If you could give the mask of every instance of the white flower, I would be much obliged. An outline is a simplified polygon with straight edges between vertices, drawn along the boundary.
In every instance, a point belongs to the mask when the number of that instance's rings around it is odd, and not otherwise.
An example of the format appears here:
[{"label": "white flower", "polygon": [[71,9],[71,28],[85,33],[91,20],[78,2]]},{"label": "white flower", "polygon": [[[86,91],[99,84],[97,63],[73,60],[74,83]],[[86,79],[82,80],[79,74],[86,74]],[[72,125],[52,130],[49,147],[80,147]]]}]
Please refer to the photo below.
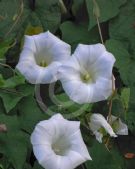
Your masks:
[{"label": "white flower", "polygon": [[101,128],[104,128],[107,133],[112,137],[117,137],[117,136],[114,132],[112,128],[105,118],[104,117],[103,115],[99,114],[92,114],[90,118],[90,122],[89,125],[91,130],[96,137],[96,138],[100,143],[102,142],[103,134],[104,133],[100,132]]},{"label": "white flower", "polygon": [[79,165],[87,160],[91,160],[91,158],[85,145],[82,138],[80,131],[80,122],[76,121],[69,121],[63,118],[61,114],[56,114],[48,120],[45,120],[38,123],[33,132],[31,136],[31,140],[33,147],[34,153],[40,165],[46,169],[73,169]]},{"label": "white flower", "polygon": [[30,83],[34,84],[41,83],[45,84],[53,82],[57,80],[57,71],[62,62],[69,58],[71,50],[70,45],[62,41],[58,38],[48,31],[47,32],[37,35],[29,36],[25,36],[24,46],[20,56],[19,62],[16,67],[25,77]]},{"label": "white flower", "polygon": [[[115,116],[111,115],[110,123],[114,130],[116,134],[121,135],[128,135],[128,128],[126,124],[121,121],[121,119]],[[108,117],[107,118],[108,120]]]},{"label": "white flower", "polygon": [[103,44],[87,45],[79,44],[74,53],[70,59],[70,60],[60,67],[59,72],[59,77],[62,83],[64,89],[68,96],[74,101],[81,104],[84,103],[88,103],[95,102],[107,99],[111,94],[112,92],[112,68],[115,61],[114,57],[111,53],[107,52]]}]

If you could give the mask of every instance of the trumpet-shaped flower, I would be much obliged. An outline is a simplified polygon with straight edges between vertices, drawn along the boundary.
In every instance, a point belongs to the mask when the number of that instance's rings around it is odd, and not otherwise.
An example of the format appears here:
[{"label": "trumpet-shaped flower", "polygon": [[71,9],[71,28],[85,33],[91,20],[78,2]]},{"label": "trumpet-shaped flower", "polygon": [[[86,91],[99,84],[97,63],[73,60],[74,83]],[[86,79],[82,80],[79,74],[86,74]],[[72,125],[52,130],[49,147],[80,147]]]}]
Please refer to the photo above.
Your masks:
[{"label": "trumpet-shaped flower", "polygon": [[89,125],[91,130],[96,137],[96,138],[100,143],[102,142],[103,134],[100,130],[103,128],[111,137],[117,137],[117,136],[114,132],[112,128],[105,118],[104,117],[103,115],[99,114],[92,114],[90,118],[90,122]]},{"label": "trumpet-shaped flower", "polygon": [[20,57],[19,61],[16,67],[25,77],[29,82],[33,84],[37,84],[40,83],[45,84],[53,82],[57,80],[57,71],[59,67],[65,60],[69,59],[70,54],[71,50],[69,45],[58,38],[48,31],[47,32],[37,35],[29,36],[25,36],[24,46],[22,51]]},{"label": "trumpet-shaped flower", "polygon": [[76,121],[69,121],[63,118],[63,116],[59,114],[56,114],[48,120],[45,120],[38,123],[33,132],[31,136],[31,142],[33,146],[34,153],[40,165],[46,169],[73,169],[79,165],[87,160],[91,160],[91,158],[85,145],[82,138],[80,131],[80,122]]},{"label": "trumpet-shaped flower", "polygon": [[70,98],[71,99],[76,102],[81,104],[84,103],[90,103],[99,101],[107,99],[111,94],[112,92],[112,68],[115,61],[114,57],[111,53],[107,52],[103,44],[87,45],[79,44],[74,53],[70,59],[70,60],[60,67],[59,72],[59,77],[62,83],[62,85],[65,91]]},{"label": "trumpet-shaped flower", "polygon": [[[121,121],[121,119],[115,116],[111,115],[110,122],[111,125],[116,134],[121,135],[128,135],[128,128],[126,124]],[[107,118],[108,120],[108,117]]]}]

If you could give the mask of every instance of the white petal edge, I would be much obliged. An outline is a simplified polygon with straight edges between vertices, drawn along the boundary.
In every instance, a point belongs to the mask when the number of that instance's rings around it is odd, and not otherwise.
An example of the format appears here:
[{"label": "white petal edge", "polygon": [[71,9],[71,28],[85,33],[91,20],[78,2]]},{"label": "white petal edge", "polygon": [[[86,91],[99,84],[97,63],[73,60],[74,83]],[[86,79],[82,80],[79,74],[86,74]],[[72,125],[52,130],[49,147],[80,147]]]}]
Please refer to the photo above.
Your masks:
[{"label": "white petal edge", "polygon": [[100,59],[100,57],[106,50],[105,46],[99,43],[97,44],[89,45],[79,44],[75,50],[73,54],[76,58],[80,64],[81,65],[85,66],[84,67],[86,66],[87,67],[91,65],[86,65],[90,63],[92,65],[99,57]]},{"label": "white petal edge", "polygon": [[92,69],[96,77],[101,77],[109,79],[113,78],[112,77],[112,72],[113,66],[116,60],[113,55],[109,52],[107,51],[105,51],[95,62],[95,63],[91,65],[91,69]]},{"label": "white petal edge", "polygon": [[[53,169],[54,167],[57,169],[66,169],[70,168],[73,169],[83,162],[87,160],[91,159],[86,146],[85,145],[81,136],[79,126],[80,128],[80,122],[76,121],[69,121],[63,118],[64,117],[60,114],[56,114],[48,120],[45,120],[38,123],[33,132],[31,136],[31,141],[33,145],[33,149],[34,153],[40,164],[43,167],[47,169]],[[65,134],[70,140],[70,142],[72,146],[67,152],[64,156],[58,155],[55,154],[53,149],[52,148],[53,140],[58,138],[62,139],[61,135]],[[43,139],[44,132],[46,133],[44,138]],[[49,137],[49,141],[46,141],[48,138]],[[44,130],[42,132],[41,128],[42,129]],[[40,140],[42,137],[42,141]],[[66,133],[64,132],[67,131]],[[67,166],[68,163],[68,167]]]},{"label": "white petal edge", "polygon": [[75,102],[77,102],[79,104],[87,103],[89,102],[89,98],[93,96],[93,90],[92,85],[90,86],[84,83],[81,82],[83,81],[76,80],[64,81],[63,79],[62,84],[62,85],[66,93],[70,98],[72,100]]},{"label": "white petal edge", "polygon": [[103,134],[97,131],[96,130],[93,134],[95,135],[96,139],[99,143],[102,143]]},{"label": "white petal edge", "polygon": [[[117,129],[116,130],[116,134],[121,135],[128,135],[128,128],[126,124],[121,121],[121,119],[113,115],[111,115],[111,123],[113,124],[114,121],[118,119],[118,125],[119,125]],[[108,117],[107,118],[108,120]]]},{"label": "white petal edge", "polygon": [[98,127],[103,127],[106,131],[111,137],[117,137],[117,136],[114,132],[112,128],[105,118],[104,117],[103,115],[94,113],[94,114],[91,115],[90,120],[90,124],[89,124],[92,131],[94,132],[100,128]]},{"label": "white petal edge", "polygon": [[128,129],[127,125],[122,122],[120,118],[119,121],[119,127],[117,131],[116,130],[116,134],[121,135],[128,135]]}]

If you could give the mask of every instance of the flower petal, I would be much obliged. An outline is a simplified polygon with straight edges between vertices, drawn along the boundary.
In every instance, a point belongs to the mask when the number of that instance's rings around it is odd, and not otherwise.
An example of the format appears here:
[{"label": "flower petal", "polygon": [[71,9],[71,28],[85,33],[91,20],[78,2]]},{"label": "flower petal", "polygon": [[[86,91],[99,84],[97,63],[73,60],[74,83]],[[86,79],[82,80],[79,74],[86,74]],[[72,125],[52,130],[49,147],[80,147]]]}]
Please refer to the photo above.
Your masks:
[{"label": "flower petal", "polygon": [[83,160],[84,158],[84,161],[88,160],[92,160],[87,149],[85,144],[84,144],[82,136],[80,130],[78,130],[75,134],[70,137],[71,141],[71,150],[76,152],[81,155]]},{"label": "flower petal", "polygon": [[[117,119],[118,121],[117,120],[118,126],[116,128],[116,134],[121,135],[128,135],[128,128],[126,124],[121,121],[121,119],[115,116],[111,115],[111,121],[113,126],[113,122],[114,124]],[[107,118],[108,118],[108,117],[107,116]],[[114,127],[115,127],[115,126],[114,125]]]},{"label": "flower petal", "polygon": [[120,118],[119,121],[119,127],[116,132],[118,135],[128,135],[128,129],[127,125],[122,122]]},{"label": "flower petal", "polygon": [[114,56],[110,53],[106,51],[95,61],[95,62],[91,67],[92,70],[96,77],[103,77],[109,79],[111,79],[112,75],[112,70],[115,60]]},{"label": "flower petal", "polygon": [[[111,115],[111,121],[110,119],[112,127],[114,124],[115,131],[116,129],[116,134],[121,135],[128,135],[128,128],[126,124],[121,121],[121,119],[113,115]],[[107,119],[108,121],[108,116]]]},{"label": "flower petal", "polygon": [[70,150],[67,155],[67,157],[69,160],[71,166],[69,166],[73,169],[75,168],[86,161],[84,157],[82,156],[77,152]]},{"label": "flower petal", "polygon": [[33,38],[35,42],[36,48],[38,55],[39,58],[39,54],[42,58],[44,56],[46,59],[49,58],[49,62],[54,61],[64,61],[68,59],[69,59],[71,53],[71,49],[70,45],[61,40],[48,31],[47,32],[39,34],[40,35],[34,35]]},{"label": "flower petal", "polygon": [[[33,84],[37,84],[41,83],[42,84],[46,84],[54,82],[58,79],[57,75],[59,66],[68,59],[70,58],[71,49],[70,45],[69,45],[58,38],[48,31],[47,32],[37,35],[29,36],[25,36],[24,46],[20,56],[19,62],[16,67],[25,77],[29,82]],[[47,67],[42,67],[42,63]]]},{"label": "flower petal", "polygon": [[80,66],[78,62],[75,57],[72,57],[71,55],[71,57],[68,61],[61,65],[61,66],[58,71],[58,75],[60,80],[63,82],[74,80],[80,80]]},{"label": "flower petal", "polygon": [[104,46],[105,45],[99,44],[89,45],[79,44],[76,49],[73,55],[75,56],[73,57],[76,57],[81,66],[84,66],[82,67],[86,68],[92,65],[106,50]]},{"label": "flower petal", "polygon": [[59,68],[61,65],[62,64],[58,62],[54,62],[52,63],[47,67],[41,67],[36,64],[31,62],[32,61],[22,61],[18,63],[16,67],[25,77],[30,83],[35,84],[46,84],[54,82],[58,79],[58,74],[57,72]]},{"label": "flower petal", "polygon": [[65,120],[61,114],[59,113],[55,114],[49,119],[58,120]]},{"label": "flower petal", "polygon": [[[76,49],[70,60],[65,64],[61,66],[59,70],[58,69],[59,78],[65,91],[70,98],[72,100],[80,104],[87,103],[97,102],[102,100],[106,100],[112,93],[112,69],[115,59],[113,55],[106,51],[106,50],[103,44],[87,45],[79,44]],[[88,79],[84,80],[85,76],[87,75]]]},{"label": "flower petal", "polygon": [[24,44],[23,48],[28,49],[32,51],[34,54],[36,51],[36,47],[35,42],[33,36],[31,36],[25,35],[24,40]]},{"label": "flower petal", "polygon": [[16,67],[21,73],[22,74],[23,74],[28,81],[32,84],[36,84],[37,82],[37,77],[40,77],[41,69],[43,68],[41,68],[34,63],[33,63],[30,61],[21,61],[23,62],[19,62]]},{"label": "flower petal", "polygon": [[90,95],[89,102],[96,102],[100,101],[105,100],[112,94],[112,80],[109,80],[102,77],[100,77],[95,81],[97,82],[93,84],[93,93],[92,98]]},{"label": "flower petal", "polygon": [[36,64],[36,61],[35,60],[33,51],[27,48],[24,48],[21,53],[20,55],[19,62],[20,63],[21,62],[28,61]]},{"label": "flower petal", "polygon": [[[53,121],[50,123],[54,124],[55,128],[55,139],[56,137],[58,138],[62,136],[64,133],[64,136],[68,138],[79,130],[80,126],[80,122],[78,121],[69,121],[63,118],[63,116],[59,114],[54,115],[50,120]],[[66,134],[65,132],[66,130]]]},{"label": "flower petal", "polygon": [[[65,91],[70,98],[72,100],[80,104],[87,103],[88,103],[90,99],[93,95],[93,90],[92,86],[90,86],[86,84],[81,82],[82,81],[76,80],[63,80],[62,83],[62,85]],[[67,78],[68,77],[64,78],[67,79]]]},{"label": "flower petal", "polygon": [[110,125],[106,120],[103,115],[99,114],[92,114],[90,120],[90,124],[89,124],[91,129],[94,133],[96,131],[101,127],[103,127],[106,131],[111,137],[117,137],[117,136],[114,132]]},{"label": "flower petal", "polygon": [[96,130],[93,134],[95,135],[97,141],[101,143],[102,143],[103,134],[97,131]]},{"label": "flower petal", "polygon": [[31,142],[33,145],[33,150],[36,157],[39,162],[42,166],[43,167],[47,169],[55,169],[53,168],[60,169],[73,169],[79,165],[87,160],[91,159],[81,136],[79,126],[80,128],[80,122],[76,121],[69,121],[63,118],[61,114],[57,114],[48,120],[45,120],[38,123],[33,132],[31,136]]},{"label": "flower petal", "polygon": [[[68,75],[67,76],[65,72],[65,78],[61,79],[62,85],[66,93],[70,98],[72,100],[80,104],[87,103],[98,102],[96,101],[106,100],[112,93],[112,81],[104,78],[98,78],[96,82],[97,83],[87,84],[82,82],[76,74],[75,78],[72,74],[70,77],[70,74]],[[65,70],[66,72],[66,69]]]},{"label": "flower petal", "polygon": [[36,126],[34,131],[31,135],[31,143],[34,145],[40,145],[38,144],[45,145],[50,145],[52,142],[53,138],[55,134],[54,126],[52,125],[47,121],[41,121],[41,122],[36,125],[38,126]]},{"label": "flower petal", "polygon": [[73,169],[74,167],[71,160],[69,160],[71,159],[66,156],[59,156],[58,163],[58,169],[70,169],[68,168]]},{"label": "flower petal", "polygon": [[58,157],[54,152],[51,147],[44,145],[37,145],[33,146],[34,155],[35,155],[39,163],[43,168],[48,169],[55,169],[53,168],[60,169],[57,167],[58,163],[57,165],[58,161]]},{"label": "flower petal", "polygon": [[58,70],[61,65],[61,63],[59,62],[53,62],[48,66],[46,67],[41,69],[40,75],[37,79],[36,83],[40,83],[45,84],[51,83],[57,81],[58,77]]}]

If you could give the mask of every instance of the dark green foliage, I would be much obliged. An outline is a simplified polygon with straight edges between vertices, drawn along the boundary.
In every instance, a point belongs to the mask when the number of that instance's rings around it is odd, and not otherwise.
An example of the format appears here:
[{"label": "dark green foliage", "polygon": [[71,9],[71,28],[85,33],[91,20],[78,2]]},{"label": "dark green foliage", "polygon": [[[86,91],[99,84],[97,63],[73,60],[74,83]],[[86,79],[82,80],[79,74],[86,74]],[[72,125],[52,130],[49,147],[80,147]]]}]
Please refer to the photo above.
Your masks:
[{"label": "dark green foliage", "polygon": [[[43,169],[35,160],[30,142],[30,136],[36,124],[42,120],[48,119],[53,112],[60,112],[64,117],[75,120],[80,120],[81,124],[82,134],[87,145],[93,161],[86,162],[83,166],[79,166],[78,169],[106,169],[135,169],[135,158],[131,159],[125,159],[125,153],[135,153],[135,68],[135,0],[96,0],[96,6],[93,0],[64,0],[67,9],[67,13],[62,14],[60,7],[59,0],[36,0],[34,4],[32,0],[0,0],[0,124],[5,124],[7,128],[7,132],[0,132],[0,169]],[[40,103],[35,94],[36,89],[35,86],[30,84],[25,81],[24,77],[14,70],[14,68],[18,61],[20,52],[23,45],[23,38],[25,33],[33,34],[41,32],[41,30],[45,31],[49,30],[66,42],[70,44],[73,52],[78,43],[91,44],[100,43],[100,39],[96,19],[94,15],[95,11],[97,12],[103,36],[107,50],[114,54],[116,61],[114,71],[115,78],[118,84],[117,91],[113,99],[112,114],[120,117],[128,125],[129,131],[129,136],[120,136],[116,139],[112,139],[109,143],[109,152],[104,144],[99,144],[91,134],[88,128],[89,117],[91,113],[101,113],[106,116],[108,113],[108,106],[107,101],[91,104],[79,105],[69,100],[69,98],[60,90],[56,87],[57,93],[53,98],[56,102],[50,101],[47,90],[47,87],[41,86],[39,93],[40,93],[46,108],[39,106]],[[28,30],[29,26],[32,28]]]}]

